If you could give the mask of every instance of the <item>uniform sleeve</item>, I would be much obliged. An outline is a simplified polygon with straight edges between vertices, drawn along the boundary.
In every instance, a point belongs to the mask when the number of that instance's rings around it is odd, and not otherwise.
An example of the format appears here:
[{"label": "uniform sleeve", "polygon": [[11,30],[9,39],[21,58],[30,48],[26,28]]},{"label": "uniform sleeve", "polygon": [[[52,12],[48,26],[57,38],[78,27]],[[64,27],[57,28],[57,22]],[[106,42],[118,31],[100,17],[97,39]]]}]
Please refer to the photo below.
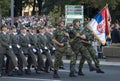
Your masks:
[{"label": "uniform sleeve", "polygon": [[0,44],[6,47],[10,47],[9,46],[6,42],[1,39],[2,37],[0,34]]},{"label": "uniform sleeve", "polygon": [[57,31],[56,29],[53,33],[53,35],[52,39],[56,39],[57,35]]}]

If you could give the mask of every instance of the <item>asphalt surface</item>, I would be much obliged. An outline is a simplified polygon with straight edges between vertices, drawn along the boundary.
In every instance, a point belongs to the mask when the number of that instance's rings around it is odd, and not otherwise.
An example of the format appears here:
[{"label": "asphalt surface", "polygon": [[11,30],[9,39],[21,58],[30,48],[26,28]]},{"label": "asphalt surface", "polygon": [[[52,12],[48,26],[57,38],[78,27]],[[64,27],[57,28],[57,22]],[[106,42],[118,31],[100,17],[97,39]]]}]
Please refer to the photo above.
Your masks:
[{"label": "asphalt surface", "polygon": [[[5,75],[0,78],[0,81],[120,81],[120,66],[118,65],[113,65],[115,64],[111,65],[101,65],[101,69],[105,71],[105,73],[103,74],[99,74],[95,72],[91,72],[88,70],[88,66],[86,63],[84,66],[83,71],[85,75],[86,76],[82,76],[72,77],[73,78],[69,77],[69,63],[66,62],[65,64],[64,62],[65,68],[64,70],[60,70],[59,72],[60,78],[58,79],[54,79],[53,76],[53,72],[48,73],[42,72],[40,74],[36,74],[34,70],[32,68],[32,73],[31,75],[27,75],[25,74],[21,76],[15,75],[11,77]],[[76,68],[77,70],[78,65],[77,63]]]}]

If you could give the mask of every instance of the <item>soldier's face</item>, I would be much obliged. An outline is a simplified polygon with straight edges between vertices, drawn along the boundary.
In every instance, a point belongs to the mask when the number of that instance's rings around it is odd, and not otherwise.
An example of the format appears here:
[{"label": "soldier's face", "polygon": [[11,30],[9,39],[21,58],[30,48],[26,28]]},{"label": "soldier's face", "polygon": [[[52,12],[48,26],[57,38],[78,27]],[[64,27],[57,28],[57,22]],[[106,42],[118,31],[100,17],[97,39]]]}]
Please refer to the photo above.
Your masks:
[{"label": "soldier's face", "polygon": [[16,32],[16,31],[15,27],[13,30],[12,28],[12,32]]},{"label": "soldier's face", "polygon": [[7,27],[3,27],[2,30],[2,31],[7,32],[8,32],[8,28]]},{"label": "soldier's face", "polygon": [[27,30],[26,32],[26,29],[22,29],[21,32],[25,34],[26,34]]},{"label": "soldier's face", "polygon": [[76,26],[79,27],[80,26],[80,22],[76,22]]},{"label": "soldier's face", "polygon": [[60,25],[60,27],[64,28],[65,26],[64,22],[61,22]]},{"label": "soldier's face", "polygon": [[36,33],[36,30],[34,29],[33,28],[32,33]]},{"label": "soldier's face", "polygon": [[45,29],[41,29],[41,33],[45,33]]}]

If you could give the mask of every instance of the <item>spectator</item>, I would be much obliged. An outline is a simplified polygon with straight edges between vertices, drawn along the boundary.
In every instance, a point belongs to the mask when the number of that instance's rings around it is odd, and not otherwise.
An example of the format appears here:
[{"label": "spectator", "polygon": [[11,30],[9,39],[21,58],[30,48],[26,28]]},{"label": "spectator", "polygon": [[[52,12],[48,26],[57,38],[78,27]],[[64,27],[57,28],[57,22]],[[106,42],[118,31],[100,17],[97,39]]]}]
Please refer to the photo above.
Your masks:
[{"label": "spectator", "polygon": [[120,43],[120,35],[119,28],[120,28],[119,24],[115,23],[115,25],[111,32],[111,35],[112,43]]}]

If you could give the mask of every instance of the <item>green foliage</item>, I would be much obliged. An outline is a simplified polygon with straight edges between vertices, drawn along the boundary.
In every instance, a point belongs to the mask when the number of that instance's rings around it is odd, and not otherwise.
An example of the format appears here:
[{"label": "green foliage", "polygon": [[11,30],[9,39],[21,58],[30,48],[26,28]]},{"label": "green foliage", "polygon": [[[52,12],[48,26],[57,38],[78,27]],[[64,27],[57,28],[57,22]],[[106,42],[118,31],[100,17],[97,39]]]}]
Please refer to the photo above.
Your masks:
[{"label": "green foliage", "polygon": [[1,9],[2,15],[3,16],[8,16],[9,15],[10,7],[10,0],[0,0]]},{"label": "green foliage", "polygon": [[[94,10],[94,13],[96,13],[100,10],[107,4],[108,4],[111,14],[112,18],[115,19],[120,17],[119,12],[120,14],[120,0],[40,0],[41,1],[45,2],[45,3],[40,10],[41,13],[42,11],[42,14],[52,14],[52,17],[57,18],[59,17],[57,16],[61,16],[60,15],[65,13],[65,5],[84,5],[85,10],[86,9],[85,13],[86,13],[88,14],[84,14],[91,17],[95,16],[94,15],[92,10]],[[10,8],[10,1],[12,0],[0,0],[0,3],[2,11],[2,16],[9,16]],[[22,6],[22,9],[24,9],[24,7],[28,5],[33,6],[34,4],[34,0],[22,0],[22,2],[22,4],[18,4],[18,5],[16,3],[15,7],[17,6],[16,11],[18,7],[19,10],[17,12],[19,11],[18,16],[20,13],[20,9],[21,11],[20,7]],[[18,3],[18,1],[21,1],[21,0],[14,0]],[[35,0],[37,1],[39,1],[37,0]],[[90,16],[91,15],[93,16]]]}]

